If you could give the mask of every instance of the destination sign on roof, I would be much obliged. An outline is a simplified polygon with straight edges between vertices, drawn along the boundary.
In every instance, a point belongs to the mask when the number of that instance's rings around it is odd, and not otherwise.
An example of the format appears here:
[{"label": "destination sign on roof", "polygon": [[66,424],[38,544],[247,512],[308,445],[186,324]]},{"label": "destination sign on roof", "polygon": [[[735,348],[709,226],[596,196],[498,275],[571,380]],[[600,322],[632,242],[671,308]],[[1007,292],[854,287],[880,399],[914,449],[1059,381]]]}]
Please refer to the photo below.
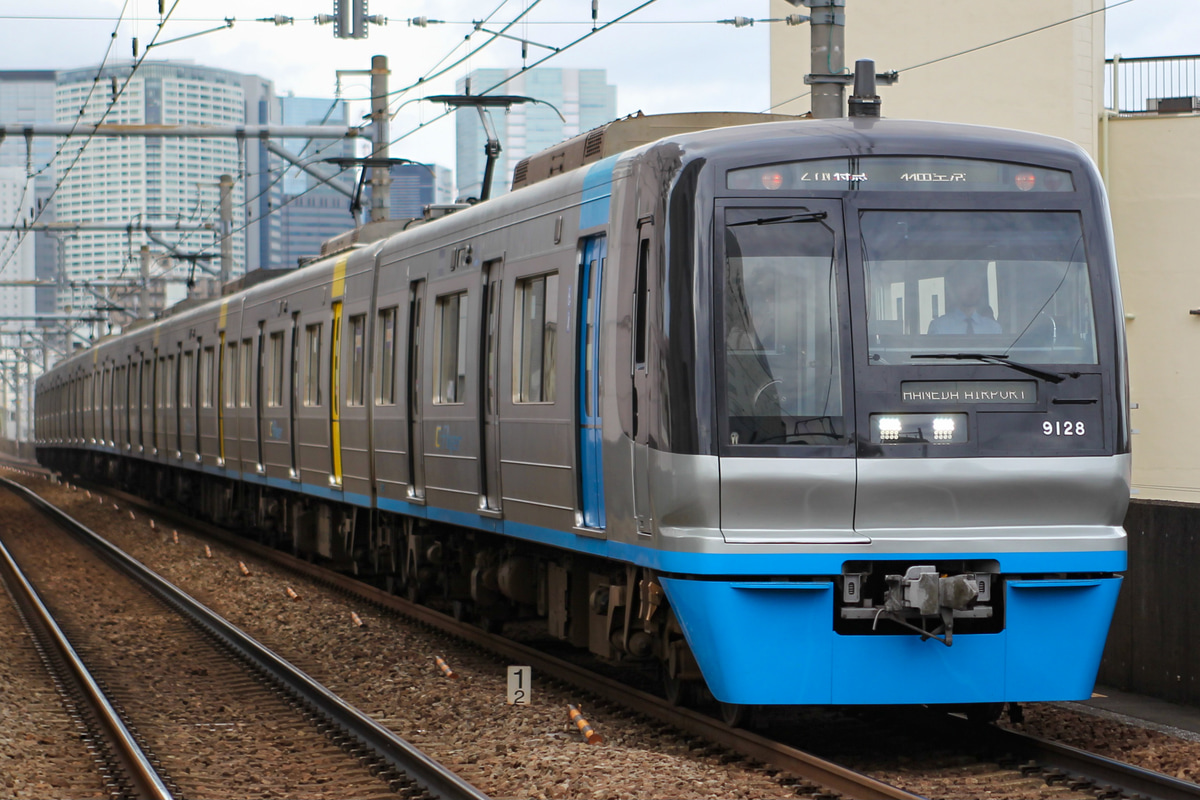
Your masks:
[{"label": "destination sign on roof", "polygon": [[732,170],[727,173],[727,188],[734,190],[765,191],[828,190],[837,191],[881,191],[1036,192],[1073,192],[1073,180],[1069,172],[1006,162],[939,157],[866,156],[789,162]]}]

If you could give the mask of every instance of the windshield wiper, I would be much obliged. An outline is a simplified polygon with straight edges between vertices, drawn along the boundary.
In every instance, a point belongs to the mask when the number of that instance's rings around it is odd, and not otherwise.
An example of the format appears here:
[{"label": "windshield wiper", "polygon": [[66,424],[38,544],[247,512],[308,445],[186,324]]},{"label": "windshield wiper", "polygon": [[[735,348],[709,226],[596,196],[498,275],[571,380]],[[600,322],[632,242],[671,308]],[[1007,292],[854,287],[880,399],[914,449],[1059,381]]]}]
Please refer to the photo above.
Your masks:
[{"label": "windshield wiper", "polygon": [[[913,354],[909,358],[968,360],[974,360],[1006,366],[1015,370],[1056,384],[1061,383],[1065,379],[1062,375],[1039,369],[1035,367],[1011,360],[1008,355],[998,354],[972,353],[955,353],[948,353]],[[1079,378],[1080,372],[1065,373],[1072,378]]]},{"label": "windshield wiper", "polygon": [[809,212],[811,213],[796,214],[778,217],[766,218],[762,218],[729,224],[725,227],[735,227],[753,225],[761,225],[776,224],[794,222],[811,222],[823,220],[827,217],[827,212]]}]

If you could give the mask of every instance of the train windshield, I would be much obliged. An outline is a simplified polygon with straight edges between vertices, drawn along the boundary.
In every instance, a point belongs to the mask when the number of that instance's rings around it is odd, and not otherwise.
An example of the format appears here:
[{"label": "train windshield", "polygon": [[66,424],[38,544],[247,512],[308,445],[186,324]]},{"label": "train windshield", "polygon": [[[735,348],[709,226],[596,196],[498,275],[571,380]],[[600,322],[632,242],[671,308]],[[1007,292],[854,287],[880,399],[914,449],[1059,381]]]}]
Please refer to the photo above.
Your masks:
[{"label": "train windshield", "polygon": [[1080,216],[1072,212],[989,211],[863,211],[859,217],[867,294],[869,356],[871,364],[935,363],[920,356],[937,354],[943,359],[958,353],[998,354],[1026,364],[1097,364],[1097,350],[1093,309]]},{"label": "train windshield", "polygon": [[838,238],[825,211],[773,208],[768,209],[730,208],[726,214],[724,280],[725,406],[733,444],[836,445],[844,436],[841,382],[841,345],[838,329]]}]

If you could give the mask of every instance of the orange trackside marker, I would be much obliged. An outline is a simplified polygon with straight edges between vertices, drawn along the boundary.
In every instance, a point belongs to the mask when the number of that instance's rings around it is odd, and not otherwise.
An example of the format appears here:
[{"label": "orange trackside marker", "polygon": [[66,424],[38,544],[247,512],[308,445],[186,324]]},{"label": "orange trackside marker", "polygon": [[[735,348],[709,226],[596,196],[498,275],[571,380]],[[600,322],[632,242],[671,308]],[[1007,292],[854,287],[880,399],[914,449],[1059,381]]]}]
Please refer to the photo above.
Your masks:
[{"label": "orange trackside marker", "polygon": [[114,510],[119,512],[120,509],[118,504],[114,503],[113,504],[113,508]]},{"label": "orange trackside marker", "polygon": [[131,520],[136,520],[136,516],[132,510],[128,512]]},{"label": "orange trackside marker", "polygon": [[84,490],[86,491],[86,495],[88,499],[91,499],[92,496],[91,495],[90,490]]},{"label": "orange trackside marker", "polygon": [[251,574],[250,571],[243,561],[239,561],[238,564],[241,571],[243,575],[248,576]]},{"label": "orange trackside marker", "polygon": [[454,679],[458,677],[443,659],[439,656],[435,656],[435,661],[438,666],[446,677]]},{"label": "orange trackside marker", "polygon": [[363,621],[355,612],[351,612],[352,622],[358,627],[365,627],[365,623]]},{"label": "orange trackside marker", "polygon": [[177,530],[172,529],[172,535],[173,543],[177,544],[179,543],[179,539]]},{"label": "orange trackside marker", "polygon": [[152,518],[149,522],[149,526],[151,530],[155,530],[156,526],[155,522]]},{"label": "orange trackside marker", "polygon": [[212,552],[209,545],[205,544],[205,550],[206,558],[212,558]]},{"label": "orange trackside marker", "polygon": [[286,592],[289,598],[295,601],[300,599],[300,596],[290,587],[286,587]]},{"label": "orange trackside marker", "polygon": [[588,744],[594,745],[603,743],[603,738],[595,731],[584,717],[576,706],[572,705],[568,705],[570,719],[572,720],[585,738]]}]

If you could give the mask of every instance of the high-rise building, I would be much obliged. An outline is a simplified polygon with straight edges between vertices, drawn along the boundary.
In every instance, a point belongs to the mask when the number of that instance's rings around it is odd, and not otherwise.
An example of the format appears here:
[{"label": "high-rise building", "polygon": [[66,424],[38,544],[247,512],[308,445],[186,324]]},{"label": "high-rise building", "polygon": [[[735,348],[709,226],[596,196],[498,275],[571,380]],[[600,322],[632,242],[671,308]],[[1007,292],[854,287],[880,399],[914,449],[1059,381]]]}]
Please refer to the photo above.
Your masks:
[{"label": "high-rise building", "polygon": [[[289,96],[278,97],[281,124],[288,126],[309,126],[330,125],[349,126],[349,108],[347,102],[339,99]],[[338,157],[353,157],[355,153],[355,141],[350,139],[328,140],[284,139],[280,144],[297,158],[313,165],[326,174],[338,172],[334,165],[322,163],[322,159]],[[314,186],[319,181],[314,176],[292,165],[287,165],[282,186],[285,195],[294,196]],[[353,169],[342,173],[333,180],[353,190],[355,182]]]},{"label": "high-rise building", "polygon": [[[7,123],[46,124],[55,122],[55,102],[56,72],[47,70],[0,71],[0,119]],[[33,185],[26,190],[33,193],[36,202],[44,202],[52,190],[56,172],[53,158],[56,146],[55,140],[46,136],[26,140],[22,137],[6,137],[0,144],[0,167],[17,167],[36,176]],[[0,231],[0,264],[18,243],[34,248],[35,276],[41,280],[53,280],[57,275],[57,248],[55,240],[47,232],[22,236],[8,231]],[[48,287],[35,290],[36,312],[53,313],[55,306],[54,288]],[[54,219],[52,208],[43,212],[39,221],[48,222]],[[17,220],[0,216],[0,224],[10,225]],[[7,267],[0,278],[4,278],[12,267]]]},{"label": "high-rise building", "polygon": [[[490,111],[502,148],[495,172],[491,194],[497,196],[509,190],[513,168],[522,158],[612,120],[616,114],[616,87],[608,84],[605,69],[573,69],[539,68],[522,73],[515,69],[478,69],[457,82],[458,93],[491,94],[526,95],[542,102],[513,105],[507,113],[497,110]],[[463,108],[456,112],[457,142],[457,184],[459,197],[479,197],[485,163],[484,146],[486,139],[476,108]]]},{"label": "high-rise building", "polygon": [[[256,268],[283,265],[282,223],[275,211],[284,192],[269,170],[276,160],[257,139],[241,143],[234,138],[96,137],[89,142],[54,198],[58,221],[86,223],[218,222],[219,180],[224,173],[233,176],[233,277]],[[258,77],[186,63],[142,62],[104,122],[125,124],[264,125],[279,122],[272,82]],[[182,253],[220,252],[212,234],[193,232],[161,233],[154,242],[139,234],[82,231],[62,242],[61,265],[70,281],[93,281],[137,274],[138,249],[148,243],[157,254],[155,273],[169,264],[171,247]],[[97,68],[59,72],[54,114],[58,122],[97,123],[112,100],[110,91],[91,91],[96,82]],[[59,291],[58,308],[80,311],[96,306],[96,297],[83,287]],[[125,85],[133,66],[127,63],[105,66],[99,77],[98,86]],[[60,177],[83,147],[86,137],[74,137],[66,142],[58,160]]]},{"label": "high-rise building", "polygon": [[[0,219],[7,221],[18,220],[28,220],[35,203],[33,179],[28,175],[25,166],[2,166],[0,170]],[[0,238],[4,245],[0,262],[5,264],[0,280],[5,282],[33,280],[35,276],[35,249],[32,237],[21,240],[15,232],[6,232]],[[10,321],[11,317],[27,317],[36,313],[35,289],[31,286],[0,285],[0,333],[14,331],[30,326],[28,322]]]},{"label": "high-rise building", "polygon": [[408,164],[397,164],[390,167],[391,183],[389,199],[389,212],[392,219],[421,218],[424,207],[431,204],[451,203],[454,198],[453,171],[440,165]]}]

